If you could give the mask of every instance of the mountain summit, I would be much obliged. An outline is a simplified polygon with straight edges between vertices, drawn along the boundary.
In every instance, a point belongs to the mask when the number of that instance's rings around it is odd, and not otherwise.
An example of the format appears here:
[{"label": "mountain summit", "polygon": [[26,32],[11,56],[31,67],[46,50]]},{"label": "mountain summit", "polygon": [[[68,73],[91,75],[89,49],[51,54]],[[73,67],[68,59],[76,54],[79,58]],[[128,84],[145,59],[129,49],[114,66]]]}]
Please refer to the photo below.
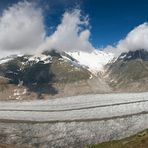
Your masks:
[{"label": "mountain summit", "polygon": [[122,60],[127,61],[131,60],[140,59],[144,61],[148,61],[148,52],[146,50],[142,49],[140,50],[132,51],[126,52],[128,53],[123,53],[119,56],[118,60]]},{"label": "mountain summit", "polygon": [[104,51],[95,50],[91,52],[78,51],[80,52],[69,52],[68,54],[70,55],[77,60],[79,64],[84,66],[92,73],[96,75],[99,74],[97,73],[103,70],[105,65],[113,59],[114,55],[111,53],[104,52]]}]

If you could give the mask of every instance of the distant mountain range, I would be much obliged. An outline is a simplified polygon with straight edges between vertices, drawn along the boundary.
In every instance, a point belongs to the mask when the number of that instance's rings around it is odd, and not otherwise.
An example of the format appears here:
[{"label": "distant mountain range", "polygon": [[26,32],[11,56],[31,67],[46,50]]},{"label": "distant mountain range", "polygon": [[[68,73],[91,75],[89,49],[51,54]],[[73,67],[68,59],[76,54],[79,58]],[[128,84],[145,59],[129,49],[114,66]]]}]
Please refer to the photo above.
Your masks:
[{"label": "distant mountain range", "polygon": [[0,59],[0,99],[11,99],[9,100],[18,99],[18,100],[25,99],[35,99],[37,98],[42,99],[67,96],[74,95],[90,93],[102,93],[111,92],[118,91],[116,92],[131,91],[146,91],[148,88],[148,52],[144,50],[129,51],[128,53],[123,53],[115,59],[111,53],[107,53],[102,51],[95,51],[90,53],[84,52],[74,52],[68,53],[55,50],[45,51],[39,54],[33,55],[15,55]]}]

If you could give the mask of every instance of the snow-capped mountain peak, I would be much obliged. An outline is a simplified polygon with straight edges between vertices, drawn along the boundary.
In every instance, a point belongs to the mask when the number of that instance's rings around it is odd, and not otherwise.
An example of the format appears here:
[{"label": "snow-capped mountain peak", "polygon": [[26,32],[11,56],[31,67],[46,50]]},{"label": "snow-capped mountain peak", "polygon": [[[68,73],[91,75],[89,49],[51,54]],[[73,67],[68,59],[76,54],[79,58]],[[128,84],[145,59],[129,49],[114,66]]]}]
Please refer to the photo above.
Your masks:
[{"label": "snow-capped mountain peak", "polygon": [[68,52],[69,56],[70,55],[77,60],[79,64],[84,66],[88,68],[88,70],[92,72],[93,74],[97,74],[98,72],[103,70],[104,65],[105,65],[110,61],[112,60],[114,56],[113,55],[112,53],[108,53],[103,51],[94,50],[93,52],[86,52],[82,51],[74,52]]}]

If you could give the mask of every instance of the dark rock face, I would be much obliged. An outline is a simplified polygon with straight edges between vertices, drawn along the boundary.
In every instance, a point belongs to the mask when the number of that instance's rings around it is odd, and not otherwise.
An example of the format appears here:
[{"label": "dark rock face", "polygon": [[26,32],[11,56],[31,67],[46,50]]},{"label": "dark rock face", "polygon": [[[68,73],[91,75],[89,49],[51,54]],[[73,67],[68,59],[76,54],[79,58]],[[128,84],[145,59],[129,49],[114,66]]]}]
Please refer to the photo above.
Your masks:
[{"label": "dark rock face", "polygon": [[62,58],[61,54],[59,54],[61,53],[54,49],[49,51],[47,50],[46,50],[42,53],[45,55],[49,55],[53,57],[60,58]]},{"label": "dark rock face", "polygon": [[128,53],[123,53],[119,56],[118,60],[128,61],[129,60],[141,59],[145,61],[148,61],[148,51],[147,51],[143,49],[139,50],[133,51],[129,51]]}]

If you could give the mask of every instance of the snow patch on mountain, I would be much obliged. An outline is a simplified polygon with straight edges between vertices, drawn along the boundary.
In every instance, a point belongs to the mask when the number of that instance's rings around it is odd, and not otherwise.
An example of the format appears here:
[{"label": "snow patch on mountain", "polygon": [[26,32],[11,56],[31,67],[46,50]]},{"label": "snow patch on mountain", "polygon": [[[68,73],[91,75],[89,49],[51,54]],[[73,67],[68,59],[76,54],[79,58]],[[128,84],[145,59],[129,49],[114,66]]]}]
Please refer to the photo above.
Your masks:
[{"label": "snow patch on mountain", "polygon": [[0,64],[6,63],[7,62],[21,55],[10,55],[12,56],[8,56],[0,59]]},{"label": "snow patch on mountain", "polygon": [[51,62],[52,61],[52,57],[49,55],[39,54],[35,54],[37,55],[32,56],[27,60],[30,61],[35,61],[37,64],[39,61],[43,61],[45,65],[46,64],[47,64]]},{"label": "snow patch on mountain", "polygon": [[109,62],[114,58],[114,55],[111,53],[106,53],[108,52],[94,50],[94,51],[89,53],[89,52],[80,51],[78,52],[68,52],[68,54],[78,61],[79,64],[84,66],[88,68],[88,70],[92,72],[93,74],[97,74],[98,72],[103,70],[104,65],[105,65]]}]

